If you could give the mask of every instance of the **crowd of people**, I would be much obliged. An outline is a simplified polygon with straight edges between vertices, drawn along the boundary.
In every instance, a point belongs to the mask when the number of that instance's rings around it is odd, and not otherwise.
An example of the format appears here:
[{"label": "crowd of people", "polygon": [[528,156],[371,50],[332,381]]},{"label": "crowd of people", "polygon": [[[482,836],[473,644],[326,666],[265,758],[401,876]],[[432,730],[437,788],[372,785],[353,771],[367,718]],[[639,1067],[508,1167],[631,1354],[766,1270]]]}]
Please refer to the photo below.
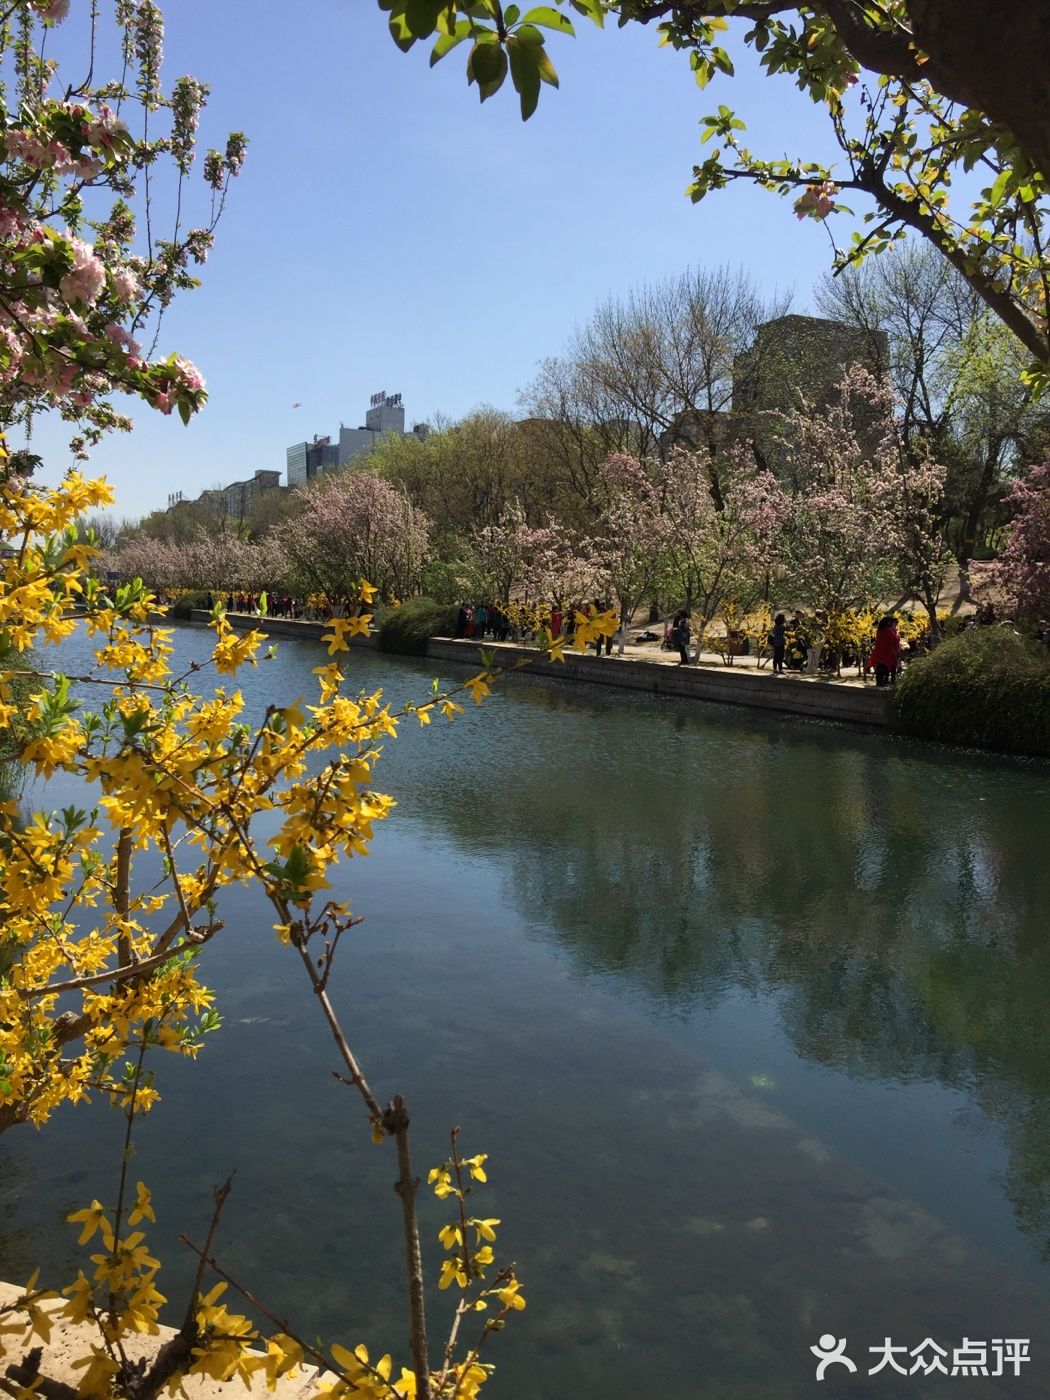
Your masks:
[{"label": "crowd of people", "polygon": [[[756,649],[760,660],[768,654],[774,678],[790,673],[836,672],[843,666],[855,666],[866,675],[873,673],[877,687],[894,685],[906,661],[930,647],[929,634],[909,626],[910,641],[902,641],[897,615],[889,612],[878,621],[872,643],[840,642],[830,647],[827,642],[827,618],[818,612],[811,621],[799,612],[790,617],[778,611],[767,634],[758,639],[729,627],[718,648],[727,657],[751,655]],[[458,605],[453,636],[458,639],[520,642],[546,635],[572,642],[577,614],[590,615],[610,609],[609,600],[599,599],[562,606],[559,602],[527,607],[512,603],[505,606],[488,601],[463,601]],[[228,612],[259,616],[324,621],[341,611],[352,613],[358,605],[354,600],[329,600],[323,593],[303,599],[282,591],[238,591],[221,594],[207,593],[206,606],[222,602]],[[681,608],[663,624],[660,631],[646,630],[633,639],[637,643],[660,643],[664,650],[677,651],[680,665],[692,665],[693,627],[688,610]],[[986,604],[954,624],[959,629],[999,624],[994,608]],[[592,643],[596,655],[613,653],[614,635]],[[1050,645],[1050,624],[1043,639]],[[810,665],[815,645],[818,652]]]},{"label": "crowd of people", "polygon": [[[333,614],[333,607],[325,595],[312,595],[305,600],[286,592],[262,590],[257,593],[245,591],[231,592],[225,595],[208,592],[205,599],[205,606],[210,610],[220,600],[227,612],[258,616],[311,620],[328,620]],[[347,607],[352,611],[356,604],[347,603]]]},{"label": "crowd of people", "polygon": [[[497,641],[521,641],[549,630],[552,639],[564,638],[571,641],[575,630],[577,614],[590,615],[608,610],[610,603],[596,598],[593,602],[571,604],[564,607],[559,603],[524,609],[513,605],[503,606],[488,602],[461,602],[458,607],[454,631],[454,638],[480,640],[489,637]],[[612,653],[612,637],[604,639],[606,654]],[[603,642],[594,643],[596,652],[600,652]]]},{"label": "crowd of people", "polygon": [[509,615],[505,610],[492,603],[484,602],[461,602],[457,612],[454,635],[458,639],[468,638],[481,640],[489,635],[493,640],[503,642],[511,639],[514,629]]}]

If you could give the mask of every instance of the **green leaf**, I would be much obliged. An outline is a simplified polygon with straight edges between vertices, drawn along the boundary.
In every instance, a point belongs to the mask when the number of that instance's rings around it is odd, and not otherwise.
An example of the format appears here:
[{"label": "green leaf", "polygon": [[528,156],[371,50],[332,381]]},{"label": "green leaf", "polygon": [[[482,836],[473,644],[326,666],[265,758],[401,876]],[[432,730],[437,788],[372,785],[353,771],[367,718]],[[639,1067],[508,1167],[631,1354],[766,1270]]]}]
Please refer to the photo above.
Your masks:
[{"label": "green leaf", "polygon": [[543,52],[542,48],[531,44],[524,44],[515,36],[510,36],[507,44],[512,82],[515,89],[519,93],[522,120],[527,121],[537,108],[541,82],[535,54]]},{"label": "green leaf", "polygon": [[600,28],[604,28],[604,12],[602,7],[601,0],[570,0],[572,7],[579,13],[590,19]]},{"label": "green leaf", "polygon": [[1000,204],[1013,175],[1012,169],[1008,167],[999,174],[991,189],[988,198],[990,204],[994,206]]},{"label": "green leaf", "polygon": [[574,26],[567,16],[559,11],[549,6],[539,6],[528,11],[522,18],[522,23],[529,23],[574,36],[575,32]]},{"label": "green leaf", "polygon": [[714,75],[714,69],[708,59],[699,55],[693,55],[693,65],[695,81],[702,91]]},{"label": "green leaf", "polygon": [[541,80],[558,89],[559,83],[557,73],[545,49],[535,50],[537,69]]},{"label": "green leaf", "polygon": [[473,27],[469,20],[460,20],[451,34],[443,34],[438,37],[430,56],[430,67],[434,66],[448,53],[471,35]]},{"label": "green leaf", "polygon": [[505,78],[508,68],[507,57],[501,45],[490,42],[477,42],[471,52],[467,67],[468,81],[478,83],[480,99],[484,101],[498,90]]},{"label": "green leaf", "polygon": [[391,15],[389,22],[389,29],[394,42],[402,52],[408,52],[416,41],[410,30],[403,14]]},{"label": "green leaf", "polygon": [[416,39],[427,38],[433,33],[437,23],[439,13],[445,6],[442,0],[406,0],[404,11],[405,19],[409,30]]}]

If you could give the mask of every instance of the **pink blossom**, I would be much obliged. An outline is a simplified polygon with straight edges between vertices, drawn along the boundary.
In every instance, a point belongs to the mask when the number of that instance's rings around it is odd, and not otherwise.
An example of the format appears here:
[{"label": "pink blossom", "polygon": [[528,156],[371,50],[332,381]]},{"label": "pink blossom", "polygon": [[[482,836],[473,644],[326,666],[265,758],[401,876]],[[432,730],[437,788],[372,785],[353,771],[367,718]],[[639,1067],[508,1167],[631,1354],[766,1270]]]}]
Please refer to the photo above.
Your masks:
[{"label": "pink blossom", "polygon": [[[784,493],[770,472],[756,472],[748,451],[742,446],[722,455],[716,465],[707,451],[674,451],[658,471],[659,495],[668,530],[667,573],[675,588],[675,600],[698,613],[698,633],[730,602],[745,610],[760,602],[785,510]],[[716,505],[714,490],[716,480],[719,500]]]},{"label": "pink blossom", "polygon": [[782,417],[783,433],[780,443],[785,458],[786,508],[780,537],[781,557],[787,573],[787,594],[800,602],[833,612],[870,604],[891,594],[899,584],[903,560],[916,557],[916,531],[925,534],[943,487],[944,468],[931,463],[910,465],[903,460],[896,436],[893,393],[860,365],[851,367],[838,386],[837,401],[819,411],[808,403]]},{"label": "pink blossom", "polygon": [[421,567],[427,558],[430,522],[396,487],[373,471],[350,471],[324,478],[305,491],[306,507],[302,515],[279,526],[275,537],[288,556],[293,581],[308,591],[324,591],[333,599],[355,590],[362,577],[377,585],[382,596],[406,597],[417,586]]},{"label": "pink blossom", "polygon": [[48,163],[60,174],[70,173],[74,167],[74,162],[70,152],[66,146],[56,139],[52,139],[43,150]]},{"label": "pink blossom", "polygon": [[829,179],[819,183],[809,185],[806,190],[794,204],[797,218],[813,217],[822,219],[835,210],[834,196],[839,192],[838,186]]},{"label": "pink blossom", "polygon": [[21,230],[23,219],[18,210],[11,208],[0,206],[0,240],[10,240],[16,237]]},{"label": "pink blossom", "polygon": [[9,154],[26,162],[41,168],[47,167],[52,161],[46,146],[27,132],[20,130],[13,130],[5,134],[4,142]]},{"label": "pink blossom", "polygon": [[122,327],[115,323],[106,324],[104,335],[114,343],[126,349],[131,357],[137,357],[141,349],[141,345]]},{"label": "pink blossom", "polygon": [[113,145],[116,137],[126,132],[126,125],[107,104],[103,103],[100,107],[97,117],[91,126],[88,135],[88,139],[91,145],[106,149],[110,149]]},{"label": "pink blossom", "polygon": [[19,366],[24,356],[24,348],[19,338],[10,326],[0,326],[0,339],[6,347],[8,354],[8,364],[6,368],[8,375],[12,374]]},{"label": "pink blossom", "polygon": [[203,376],[196,366],[190,361],[180,356],[175,356],[175,369],[186,388],[196,391],[205,389],[205,381]]},{"label": "pink blossom", "polygon": [[137,275],[129,269],[124,268],[112,273],[112,281],[114,293],[119,301],[128,306],[141,295],[141,284]]},{"label": "pink blossom", "polygon": [[990,583],[1002,591],[1017,619],[1044,622],[1050,619],[1050,463],[1031,467],[1024,477],[1015,483],[1005,502],[1016,510],[1000,557],[993,565],[973,566],[974,577],[982,583]]},{"label": "pink blossom", "polygon": [[74,268],[60,280],[59,289],[67,302],[79,302],[87,306],[94,306],[105,284],[105,267],[95,255],[92,246],[71,235],[66,241],[73,254]]}]

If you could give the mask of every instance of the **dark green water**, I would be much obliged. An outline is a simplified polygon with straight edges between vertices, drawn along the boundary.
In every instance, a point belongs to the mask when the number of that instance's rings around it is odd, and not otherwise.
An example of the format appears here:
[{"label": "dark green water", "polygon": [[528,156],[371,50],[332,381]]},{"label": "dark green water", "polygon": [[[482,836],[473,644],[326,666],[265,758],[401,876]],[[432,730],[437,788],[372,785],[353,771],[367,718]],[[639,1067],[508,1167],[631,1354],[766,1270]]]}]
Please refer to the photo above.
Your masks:
[{"label": "dark green water", "polygon": [[[418,1167],[443,1159],[450,1125],[463,1124],[465,1151],[488,1151],[491,1185],[477,1199],[479,1214],[501,1216],[500,1253],[517,1260],[530,1306],[493,1345],[493,1396],[745,1400],[816,1395],[1034,1397],[1050,1393],[1050,767],[969,756],[760,715],[516,680],[479,711],[389,744],[377,784],[400,802],[368,858],[343,867],[335,893],[367,918],[343,949],[332,987],[354,1044],[381,1097],[403,1090],[412,1105]],[[304,1333],[406,1353],[400,1285],[400,1237],[391,1146],[372,1147],[353,1098],[328,1075],[336,1063],[296,960],[276,943],[263,901],[240,892],[223,900],[228,929],[207,951],[206,968],[226,1022],[196,1065],[157,1062],[164,1103],[139,1129],[136,1171],[154,1187],[168,1296],[192,1273],[176,1234],[203,1234],[213,1185],[238,1168],[219,1255]],[[76,1254],[64,1212],[112,1193],[121,1121],[101,1107],[64,1113],[39,1136],[26,1129],[0,1138],[0,1277],[22,1277],[36,1262],[65,1282]],[[1032,1362],[1003,1380],[867,1373],[885,1336],[912,1349],[930,1337],[948,1351],[968,1339],[1030,1338]],[[253,708],[313,693],[317,646],[282,641],[277,660],[242,678]],[[422,698],[433,668],[354,653],[360,685]],[[859,1374],[833,1368],[818,1386],[809,1347],[827,1332],[846,1339]],[[427,1207],[431,1275],[442,1253],[432,1236],[445,1212]],[[202,655],[206,638],[181,631],[180,651]],[[58,806],[68,794],[57,782],[35,800]],[[72,670],[85,653],[77,640],[64,649]],[[435,1296],[435,1335],[449,1301]]]}]

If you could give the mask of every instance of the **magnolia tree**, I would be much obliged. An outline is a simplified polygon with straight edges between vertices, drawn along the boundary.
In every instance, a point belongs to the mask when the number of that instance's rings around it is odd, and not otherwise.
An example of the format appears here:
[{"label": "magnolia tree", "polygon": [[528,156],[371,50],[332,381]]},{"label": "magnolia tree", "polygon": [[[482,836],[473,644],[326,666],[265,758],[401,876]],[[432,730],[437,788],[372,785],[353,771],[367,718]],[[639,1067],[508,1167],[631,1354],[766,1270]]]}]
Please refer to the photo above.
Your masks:
[{"label": "magnolia tree", "polygon": [[[112,392],[128,393],[167,414],[176,409],[185,421],[206,401],[204,378],[191,362],[179,355],[154,358],[160,316],[178,291],[198,285],[190,267],[206,260],[230,181],[241,169],[247,144],[241,132],[230,135],[223,151],[209,151],[202,164],[209,205],[197,226],[185,226],[199,117],[209,90],[193,77],[179,78],[168,94],[160,84],[164,17],[150,0],[118,0],[115,12],[116,42],[123,61],[119,80],[96,82],[96,59],[111,38],[101,23],[98,5],[85,6],[79,22],[89,30],[87,76],[73,83],[59,82],[48,31],[66,19],[69,0],[15,0],[0,15],[0,63],[6,100],[0,164],[0,424],[28,424],[40,410],[54,409],[76,426],[71,445],[75,457],[83,457],[105,429],[131,426],[109,401]],[[159,229],[153,189],[167,166],[174,186],[171,223]],[[134,112],[134,135],[125,121]]]},{"label": "magnolia tree", "polygon": [[1050,618],[1050,462],[1031,468],[1014,486],[1006,501],[1015,511],[1000,557],[994,564],[979,567],[981,585],[991,585],[1002,594],[1013,615],[1020,621],[1046,623]]},{"label": "magnolia tree", "polygon": [[618,652],[623,654],[627,626],[636,609],[653,595],[671,539],[667,517],[662,507],[660,484],[654,469],[626,454],[612,454],[602,463],[599,474],[607,502],[599,518],[599,532],[591,547],[600,589],[616,598],[619,614]]},{"label": "magnolia tree", "polygon": [[290,577],[309,590],[323,592],[335,600],[354,593],[360,579],[368,579],[385,599],[406,597],[418,589],[420,574],[428,556],[430,524],[428,517],[411,503],[406,495],[373,471],[350,471],[327,477],[306,491],[306,507],[299,516],[282,524],[272,533],[287,557]]},{"label": "magnolia tree", "polygon": [[146,536],[123,538],[118,548],[104,556],[103,568],[126,578],[140,578],[154,588],[167,592],[178,588],[207,589],[225,594],[230,589],[260,590],[281,584],[289,572],[289,561],[279,542],[271,537],[254,544],[232,533],[224,531],[212,535],[201,532],[195,539],[185,542],[156,540]]},{"label": "magnolia tree", "polygon": [[784,514],[784,496],[771,472],[757,473],[743,449],[727,454],[719,464],[720,506],[716,505],[711,492],[712,468],[708,452],[675,451],[657,471],[658,492],[667,542],[663,573],[667,592],[700,618],[699,634],[726,603],[749,610],[767,592],[772,554]]},{"label": "magnolia tree", "polygon": [[468,542],[467,584],[478,596],[490,598],[506,605],[514,595],[527,602],[562,600],[570,593],[576,574],[574,541],[564,527],[552,519],[543,527],[530,527],[518,507],[505,513],[498,523],[474,530]]},{"label": "magnolia tree", "polygon": [[818,412],[808,403],[781,417],[784,466],[778,552],[786,572],[786,591],[800,603],[833,614],[878,603],[900,587],[902,556],[936,548],[936,505],[943,487],[944,469],[932,463],[911,464],[902,457],[895,432],[893,392],[860,366],[853,366],[843,377],[834,404]]}]

